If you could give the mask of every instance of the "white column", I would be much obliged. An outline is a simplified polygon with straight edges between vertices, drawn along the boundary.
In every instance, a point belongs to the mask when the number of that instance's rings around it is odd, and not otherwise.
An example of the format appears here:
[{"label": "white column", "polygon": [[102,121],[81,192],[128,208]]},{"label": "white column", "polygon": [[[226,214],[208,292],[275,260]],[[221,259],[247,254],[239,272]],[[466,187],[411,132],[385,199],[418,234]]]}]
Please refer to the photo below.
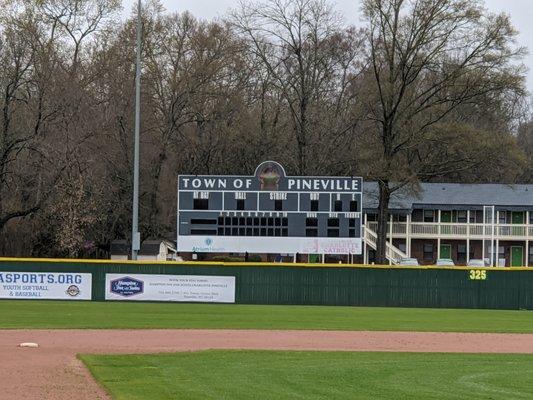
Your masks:
[{"label": "white column", "polygon": [[491,233],[490,252],[490,257],[491,267],[494,267],[494,255],[495,251],[494,251],[495,231],[495,209],[493,205],[492,210]]},{"label": "white column", "polygon": [[499,266],[499,240],[500,234],[499,219],[499,215],[500,211],[498,210],[495,217],[496,219],[497,220],[493,221],[495,223],[495,227],[493,229],[493,233],[496,238],[495,241],[495,249],[493,250],[494,256],[496,260],[493,264],[493,266]]},{"label": "white column", "polygon": [[438,212],[438,237],[440,237],[441,233],[441,209],[439,209]]},{"label": "white column", "polygon": [[367,213],[364,213],[364,228],[365,230],[363,236],[363,264],[367,265],[368,263],[368,256],[366,238],[367,234],[366,231],[368,224],[367,226],[368,221],[367,217]]},{"label": "white column", "polygon": [[[391,213],[389,219],[390,223],[389,230],[389,242],[392,247],[393,228],[393,217]],[[389,265],[392,265],[392,262],[389,258]]]},{"label": "white column", "polygon": [[392,246],[393,230],[393,217],[391,213],[389,220],[390,220],[389,233],[389,241],[391,244]]},{"label": "white column", "polygon": [[526,239],[525,257],[525,266],[528,267],[529,265],[529,239]]},{"label": "white column", "polygon": [[466,256],[467,264],[470,260],[470,240],[467,236],[466,245]]},{"label": "white column", "polygon": [[411,214],[407,214],[406,221],[406,252],[408,257],[410,258],[411,256]]},{"label": "white column", "polygon": [[495,249],[494,251],[496,260],[494,264],[494,266],[499,266],[499,241],[498,236],[495,241]]},{"label": "white column", "polygon": [[441,251],[440,247],[441,241],[440,237],[438,237],[437,240],[437,259],[440,259],[441,257],[440,253]]},{"label": "white column", "polygon": [[486,228],[486,217],[487,219],[486,212],[486,206],[483,206],[483,222],[482,227],[483,231],[482,236],[482,260],[486,259],[485,258],[485,246]]},{"label": "white column", "polygon": [[525,230],[526,230],[525,234],[527,239],[526,240],[526,247],[525,251],[526,251],[525,259],[526,261],[525,266],[528,267],[529,265],[529,238],[528,240],[529,234],[530,215],[530,211],[526,211],[526,219],[525,224],[526,222],[526,226]]}]

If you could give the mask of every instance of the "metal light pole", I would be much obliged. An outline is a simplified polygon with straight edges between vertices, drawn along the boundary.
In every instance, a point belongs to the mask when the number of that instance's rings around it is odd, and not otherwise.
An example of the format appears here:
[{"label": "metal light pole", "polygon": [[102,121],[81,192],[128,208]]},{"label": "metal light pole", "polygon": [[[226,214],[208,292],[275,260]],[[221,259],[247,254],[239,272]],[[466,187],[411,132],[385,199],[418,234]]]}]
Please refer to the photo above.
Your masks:
[{"label": "metal light pole", "polygon": [[141,32],[142,28],[141,17],[141,0],[138,0],[137,30],[136,35],[136,60],[135,99],[135,122],[134,145],[133,185],[133,196],[132,219],[132,260],[137,260],[137,255],[140,248],[140,234],[138,230],[139,195],[139,147],[140,125],[140,116],[141,66]]}]

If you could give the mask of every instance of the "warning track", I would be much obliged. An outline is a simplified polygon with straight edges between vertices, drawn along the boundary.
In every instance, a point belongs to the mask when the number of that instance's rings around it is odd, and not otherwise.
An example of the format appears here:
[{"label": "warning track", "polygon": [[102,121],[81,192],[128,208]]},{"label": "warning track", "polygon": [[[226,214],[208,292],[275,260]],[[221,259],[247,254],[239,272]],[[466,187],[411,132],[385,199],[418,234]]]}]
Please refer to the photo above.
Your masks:
[{"label": "warning track", "polygon": [[[104,390],[96,383],[82,363],[76,358],[76,354],[122,354],[191,351],[207,349],[241,349],[363,351],[430,352],[487,353],[520,353],[533,354],[533,334],[430,333],[423,332],[384,332],[244,330],[0,330],[0,351],[1,357],[0,380],[3,400],[27,399],[82,400],[110,399]],[[39,342],[40,348],[17,348],[21,342]]]}]

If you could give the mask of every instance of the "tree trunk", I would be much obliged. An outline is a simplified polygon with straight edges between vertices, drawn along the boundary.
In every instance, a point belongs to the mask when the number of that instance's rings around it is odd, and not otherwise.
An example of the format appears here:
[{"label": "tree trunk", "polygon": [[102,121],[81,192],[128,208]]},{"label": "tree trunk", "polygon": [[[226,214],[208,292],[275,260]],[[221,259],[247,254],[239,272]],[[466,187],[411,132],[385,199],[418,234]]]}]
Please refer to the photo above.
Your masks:
[{"label": "tree trunk", "polygon": [[163,148],[160,152],[156,160],[153,161],[153,166],[150,178],[152,182],[150,197],[150,204],[149,217],[150,225],[149,230],[152,237],[158,238],[162,235],[162,231],[159,219],[160,209],[158,202],[159,184],[163,165],[167,158],[166,153],[166,148],[164,145]]},{"label": "tree trunk", "polygon": [[389,204],[391,193],[388,181],[378,180],[379,188],[379,194],[378,217],[377,240],[376,262],[379,264],[388,264],[388,261],[386,257],[386,244],[388,228],[389,210]]}]

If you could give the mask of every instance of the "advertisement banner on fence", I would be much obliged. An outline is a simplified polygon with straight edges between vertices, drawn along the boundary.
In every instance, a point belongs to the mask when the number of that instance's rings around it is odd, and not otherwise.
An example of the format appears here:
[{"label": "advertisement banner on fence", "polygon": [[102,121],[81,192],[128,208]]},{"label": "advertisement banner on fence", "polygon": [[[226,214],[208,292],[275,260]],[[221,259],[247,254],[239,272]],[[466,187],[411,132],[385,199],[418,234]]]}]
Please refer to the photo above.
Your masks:
[{"label": "advertisement banner on fence", "polygon": [[91,300],[92,282],[92,274],[88,273],[22,272],[0,271],[0,298],[5,299],[50,299],[73,300]]},{"label": "advertisement banner on fence", "polygon": [[106,274],[106,300],[131,300],[154,301],[195,302],[235,303],[235,276],[206,276],[184,275],[120,274]]}]

